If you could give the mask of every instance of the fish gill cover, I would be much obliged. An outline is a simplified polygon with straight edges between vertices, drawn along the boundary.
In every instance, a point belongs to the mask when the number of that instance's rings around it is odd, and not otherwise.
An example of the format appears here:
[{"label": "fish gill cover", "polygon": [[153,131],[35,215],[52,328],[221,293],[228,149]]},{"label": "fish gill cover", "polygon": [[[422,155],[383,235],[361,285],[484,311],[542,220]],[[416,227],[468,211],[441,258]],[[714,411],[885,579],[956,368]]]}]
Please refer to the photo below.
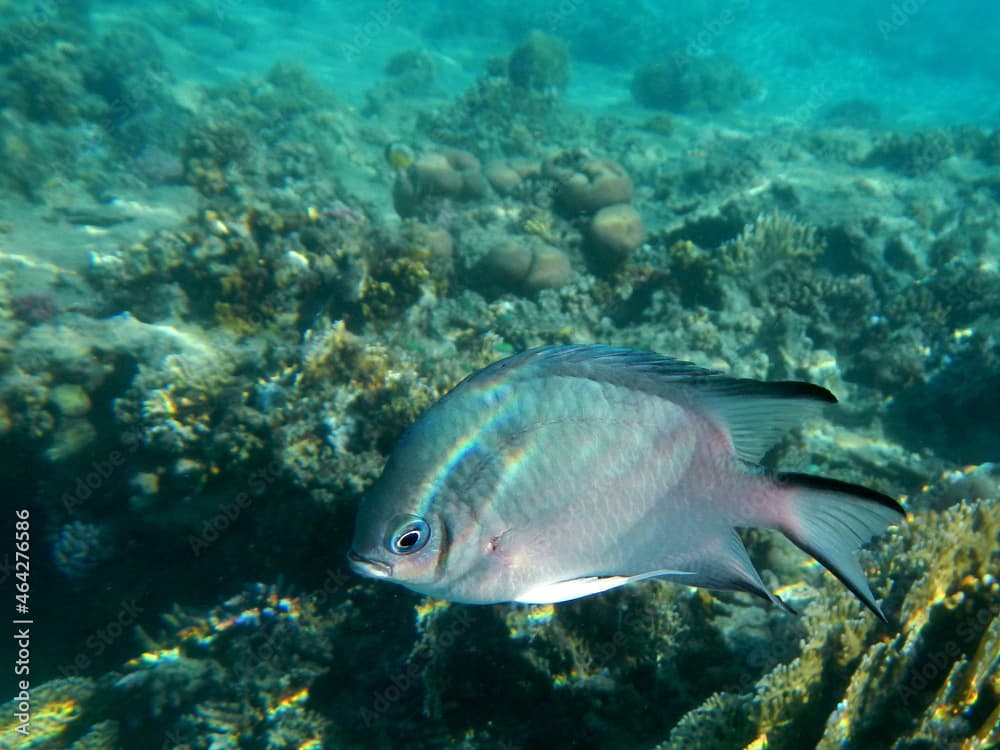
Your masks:
[{"label": "fish gill cover", "polygon": [[[199,0],[138,6],[83,0],[4,5],[0,23],[0,495],[6,500],[0,578],[14,637],[0,748],[631,748],[991,748],[1000,743],[1000,509],[997,504],[1000,247],[997,12],[993,4],[901,2],[814,4],[712,0],[667,7],[608,2],[450,3]],[[765,469],[834,477],[902,501],[908,519],[858,555],[888,624],[876,619],[835,579],[767,530],[739,532],[763,586],[801,614],[794,616],[756,597],[650,581],[559,604],[468,606],[425,597],[353,575],[346,561],[358,509],[404,430],[468,374],[534,346],[596,343],[659,352],[743,379],[810,382],[837,395],[840,405],[787,434],[761,458]]]}]

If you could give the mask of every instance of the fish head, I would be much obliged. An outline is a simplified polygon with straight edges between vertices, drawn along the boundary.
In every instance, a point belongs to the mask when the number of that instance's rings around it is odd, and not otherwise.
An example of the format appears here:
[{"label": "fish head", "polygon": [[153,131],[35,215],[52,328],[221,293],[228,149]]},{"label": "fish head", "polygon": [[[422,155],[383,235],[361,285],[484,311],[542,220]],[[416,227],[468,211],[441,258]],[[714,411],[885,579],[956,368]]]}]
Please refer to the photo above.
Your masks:
[{"label": "fish head", "polygon": [[[480,510],[469,504],[468,485],[448,477],[443,483],[414,476],[407,460],[407,450],[395,452],[381,477],[362,500],[358,512],[354,536],[348,557],[351,568],[358,574],[399,584],[419,593],[437,598],[465,602],[495,601],[483,589],[482,550],[487,548],[490,529],[495,525],[490,514],[480,515]],[[470,454],[455,474],[462,474],[469,465],[479,462],[474,452]]]},{"label": "fish head", "polygon": [[437,447],[445,426],[433,418],[430,424],[416,423],[397,443],[380,477],[362,499],[357,515],[354,536],[348,556],[349,565],[358,574],[403,585],[418,592],[445,598],[440,592],[446,572],[445,563],[450,546],[448,529],[439,499],[440,483],[435,477]]},{"label": "fish head", "polygon": [[372,578],[383,579],[402,584],[419,591],[432,586],[440,577],[440,563],[446,540],[444,527],[436,512],[420,515],[410,512],[394,512],[382,519],[377,512],[377,502],[362,506],[348,558],[351,567],[356,573]]},{"label": "fish head", "polygon": [[440,599],[466,603],[491,603],[511,600],[512,596],[505,593],[508,576],[502,558],[491,554],[500,535],[492,530],[497,524],[491,520],[486,525],[463,503],[444,502],[440,512],[435,508],[421,510],[420,504],[407,504],[400,513],[399,495],[382,495],[383,487],[378,483],[364,499],[360,508],[353,541],[347,556],[351,568],[357,574],[398,584],[418,593]]},{"label": "fish head", "polygon": [[497,602],[494,579],[500,575],[489,562],[490,540],[503,531],[503,519],[498,516],[491,501],[506,463],[496,447],[497,415],[495,400],[481,397],[481,390],[468,390],[459,399],[447,398],[429,410],[399,439],[379,479],[360,502],[352,545],[348,558],[353,570],[362,575],[397,583],[425,595],[459,602]]}]

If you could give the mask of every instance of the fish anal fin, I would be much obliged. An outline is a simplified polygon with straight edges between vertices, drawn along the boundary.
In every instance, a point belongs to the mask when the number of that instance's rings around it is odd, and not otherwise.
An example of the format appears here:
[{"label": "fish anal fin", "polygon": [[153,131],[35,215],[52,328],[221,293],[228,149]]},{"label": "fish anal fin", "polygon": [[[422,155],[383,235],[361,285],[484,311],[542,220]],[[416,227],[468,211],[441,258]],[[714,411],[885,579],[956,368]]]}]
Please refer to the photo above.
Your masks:
[{"label": "fish anal fin", "polygon": [[657,570],[630,576],[588,576],[535,586],[517,597],[515,601],[528,604],[551,604],[569,601],[601,593],[631,583],[657,577],[670,577],[677,576],[679,581],[690,574],[682,571],[664,570]]},{"label": "fish anal fin", "polygon": [[775,595],[765,586],[751,560],[741,538],[735,529],[727,527],[700,549],[694,557],[690,557],[686,562],[692,572],[683,578],[671,579],[682,584],[716,590],[747,592],[767,601],[792,614],[798,614],[792,608]]}]

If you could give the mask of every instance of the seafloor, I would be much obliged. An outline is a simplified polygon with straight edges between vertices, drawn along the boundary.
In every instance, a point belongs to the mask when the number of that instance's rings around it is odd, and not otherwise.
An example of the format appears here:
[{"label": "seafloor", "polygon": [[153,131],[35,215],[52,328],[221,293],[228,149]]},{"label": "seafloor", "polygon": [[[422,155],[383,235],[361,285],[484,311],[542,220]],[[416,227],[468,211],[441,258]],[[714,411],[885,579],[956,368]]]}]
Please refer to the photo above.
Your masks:
[{"label": "seafloor", "polygon": [[[976,125],[900,127],[872,99],[838,99],[823,88],[784,118],[741,109],[761,97],[761,83],[728,57],[700,54],[638,64],[619,89],[621,105],[589,108],[564,95],[578,63],[558,36],[531,33],[479,66],[458,94],[444,84],[455,61],[416,45],[387,56],[356,107],[302,63],[285,62],[214,85],[193,85],[166,51],[165,31],[177,22],[250,46],[254,29],[230,12],[192,6],[183,19],[154,9],[97,28],[85,3],[54,3],[6,22],[0,45],[0,212],[0,481],[6,505],[31,511],[31,734],[19,734],[16,700],[0,714],[0,748],[250,748],[953,748],[996,748],[1000,742],[1000,522],[995,464],[1000,446],[1000,132]],[[864,553],[865,566],[891,622],[883,625],[829,574],[770,536],[748,531],[746,540],[769,585],[803,613],[796,618],[749,597],[649,583],[558,606],[451,606],[349,574],[345,562],[355,509],[404,427],[466,373],[524,347],[569,342],[601,342],[645,348],[755,378],[812,380],[833,390],[842,403],[768,454],[769,464],[859,482],[903,499],[910,518]],[[14,592],[13,547],[4,546],[3,590]]]}]

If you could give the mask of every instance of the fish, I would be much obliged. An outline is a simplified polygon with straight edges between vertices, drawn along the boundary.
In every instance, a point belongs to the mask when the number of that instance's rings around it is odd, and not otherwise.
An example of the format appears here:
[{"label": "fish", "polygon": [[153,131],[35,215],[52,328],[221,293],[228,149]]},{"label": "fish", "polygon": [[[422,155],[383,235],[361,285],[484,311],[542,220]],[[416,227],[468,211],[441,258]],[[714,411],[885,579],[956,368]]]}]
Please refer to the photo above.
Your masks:
[{"label": "fish", "polygon": [[412,149],[406,144],[398,141],[394,141],[387,144],[384,150],[384,156],[388,164],[396,171],[403,171],[410,167],[415,161],[415,155]]},{"label": "fish", "polygon": [[398,439],[379,478],[361,500],[348,559],[355,573],[396,583],[433,598],[475,604],[513,602],[545,604],[569,601],[653,578],[706,589],[749,592],[792,613],[793,609],[765,586],[737,530],[750,527],[777,530],[830,571],[873,613],[888,623],[857,560],[856,550],[906,517],[898,501],[873,489],[830,478],[763,468],[761,458],[790,430],[838,399],[821,385],[794,381],[769,382],[735,377],[655,353],[600,344],[543,346],[507,357],[469,375],[421,415]]}]

